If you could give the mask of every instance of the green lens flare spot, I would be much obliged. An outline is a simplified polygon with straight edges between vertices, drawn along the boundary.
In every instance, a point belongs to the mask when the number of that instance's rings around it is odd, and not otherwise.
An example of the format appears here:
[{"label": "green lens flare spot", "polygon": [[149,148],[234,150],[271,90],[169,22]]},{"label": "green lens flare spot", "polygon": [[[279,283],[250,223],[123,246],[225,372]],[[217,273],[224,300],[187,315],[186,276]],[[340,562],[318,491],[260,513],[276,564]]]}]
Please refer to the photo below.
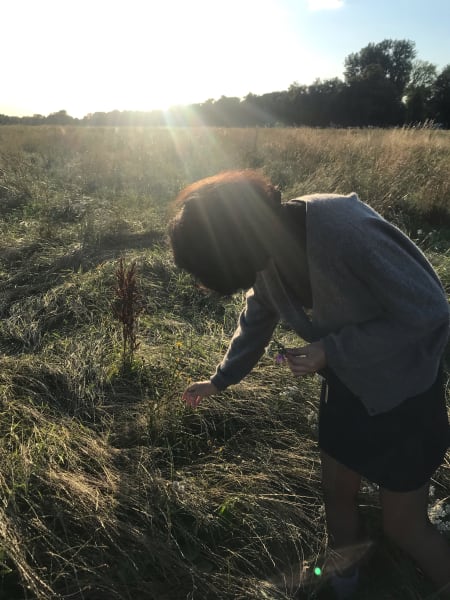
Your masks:
[{"label": "green lens flare spot", "polygon": [[317,576],[321,576],[322,572],[321,568],[320,567],[316,567],[314,570],[314,574]]}]

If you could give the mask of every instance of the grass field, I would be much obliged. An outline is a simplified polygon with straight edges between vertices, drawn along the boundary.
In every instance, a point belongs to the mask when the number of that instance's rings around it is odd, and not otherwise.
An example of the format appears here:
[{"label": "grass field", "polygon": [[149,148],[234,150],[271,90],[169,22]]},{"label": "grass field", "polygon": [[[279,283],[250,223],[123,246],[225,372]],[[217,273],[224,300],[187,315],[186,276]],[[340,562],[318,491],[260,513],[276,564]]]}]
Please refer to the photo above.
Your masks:
[{"label": "grass field", "polygon": [[[326,543],[316,444],[318,379],[295,380],[268,355],[242,384],[204,402],[197,412],[184,407],[179,398],[188,381],[210,376],[225,350],[244,297],[221,298],[200,291],[172,264],[165,234],[170,202],[185,184],[228,168],[258,168],[281,187],[285,199],[317,191],[347,193],[353,191],[414,238],[434,265],[450,295],[450,132],[429,130],[161,129],[22,127],[0,127],[0,457],[0,600],[38,599],[113,600],[224,600],[287,599],[289,590],[271,583],[321,552]],[[360,600],[433,598],[431,586],[411,562],[381,537],[378,499],[372,486],[364,485],[360,506],[376,544],[372,560],[363,573]],[[120,258],[127,274],[135,263],[135,295],[127,298],[137,322],[130,333],[118,316],[123,305],[119,274]],[[450,459],[436,473],[432,510],[449,506]],[[276,336],[285,342],[293,341],[291,332],[280,326]]]}]

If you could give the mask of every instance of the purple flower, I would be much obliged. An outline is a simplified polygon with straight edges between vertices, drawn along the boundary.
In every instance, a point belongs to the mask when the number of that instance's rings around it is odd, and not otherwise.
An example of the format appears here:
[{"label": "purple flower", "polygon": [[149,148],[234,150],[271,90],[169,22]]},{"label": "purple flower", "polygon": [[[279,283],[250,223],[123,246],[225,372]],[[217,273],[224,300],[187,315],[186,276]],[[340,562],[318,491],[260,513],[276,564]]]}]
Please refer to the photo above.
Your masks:
[{"label": "purple flower", "polygon": [[285,355],[281,353],[278,353],[275,358],[276,363],[278,364],[282,364],[286,359]]}]

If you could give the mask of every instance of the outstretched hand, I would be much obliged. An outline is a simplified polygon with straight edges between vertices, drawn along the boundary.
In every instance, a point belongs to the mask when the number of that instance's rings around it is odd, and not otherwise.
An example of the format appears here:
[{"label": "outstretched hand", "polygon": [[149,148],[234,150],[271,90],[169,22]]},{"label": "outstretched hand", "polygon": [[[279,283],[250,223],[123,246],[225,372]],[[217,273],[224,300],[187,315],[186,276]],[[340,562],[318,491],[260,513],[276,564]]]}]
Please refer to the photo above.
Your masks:
[{"label": "outstretched hand", "polygon": [[314,373],[324,368],[327,363],[325,351],[323,342],[319,341],[297,348],[286,349],[286,359],[289,367],[295,376],[301,376]]},{"label": "outstretched hand", "polygon": [[202,381],[193,383],[187,387],[183,394],[182,399],[187,405],[193,408],[197,408],[203,398],[215,394],[219,391],[210,381]]}]

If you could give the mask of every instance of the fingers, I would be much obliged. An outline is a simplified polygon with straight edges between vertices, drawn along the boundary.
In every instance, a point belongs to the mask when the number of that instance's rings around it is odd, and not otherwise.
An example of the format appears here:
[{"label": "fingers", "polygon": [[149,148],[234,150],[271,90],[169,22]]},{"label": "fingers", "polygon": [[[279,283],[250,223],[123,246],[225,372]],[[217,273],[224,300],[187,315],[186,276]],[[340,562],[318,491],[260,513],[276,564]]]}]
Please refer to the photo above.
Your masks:
[{"label": "fingers", "polygon": [[292,372],[296,375],[302,375],[308,373],[311,366],[310,361],[305,348],[294,348],[286,350],[286,357],[288,365]]},{"label": "fingers", "polygon": [[317,372],[326,365],[326,356],[322,342],[319,341],[300,348],[288,349],[286,353],[288,364],[292,372],[296,376],[301,376]]},{"label": "fingers", "polygon": [[307,356],[308,345],[303,347],[291,348],[287,348],[286,350],[286,354],[292,356],[304,357]]},{"label": "fingers", "polygon": [[186,404],[188,406],[192,408],[197,408],[199,405],[201,401],[202,397],[193,393],[187,393],[185,392],[182,397],[182,399]]},{"label": "fingers", "polygon": [[193,408],[197,408],[204,397],[208,396],[212,394],[217,393],[217,390],[213,384],[208,381],[203,382],[197,382],[190,385],[185,391],[182,396],[182,400],[189,406]]},{"label": "fingers", "polygon": [[186,389],[182,396],[182,400],[189,406],[193,408],[197,408],[200,403],[202,396],[197,393],[195,386],[191,386],[191,387]]},{"label": "fingers", "polygon": [[314,361],[309,358],[305,355],[289,355],[288,352],[286,356],[288,365],[294,375],[297,376],[308,375],[306,374],[314,373],[316,370]]}]

